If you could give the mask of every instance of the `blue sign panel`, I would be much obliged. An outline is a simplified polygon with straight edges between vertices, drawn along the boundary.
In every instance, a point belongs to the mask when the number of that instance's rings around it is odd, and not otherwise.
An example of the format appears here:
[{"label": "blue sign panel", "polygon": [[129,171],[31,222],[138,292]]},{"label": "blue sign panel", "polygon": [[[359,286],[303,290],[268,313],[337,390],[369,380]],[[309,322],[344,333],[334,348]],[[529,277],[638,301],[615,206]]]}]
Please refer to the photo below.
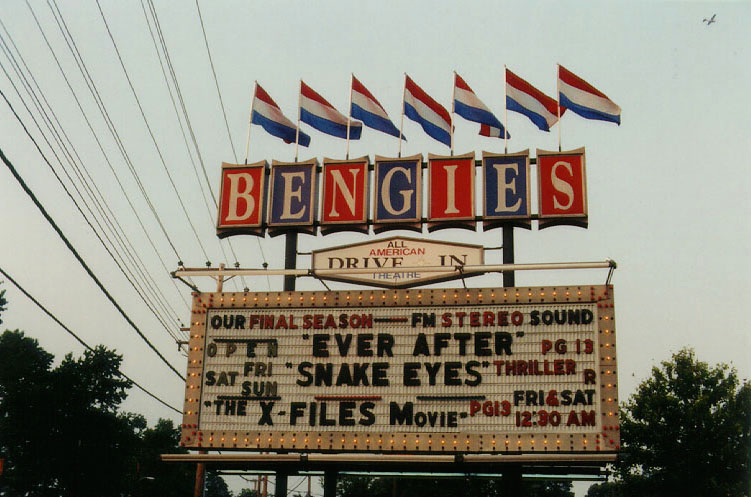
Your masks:
[{"label": "blue sign panel", "polygon": [[316,201],[317,195],[316,188],[317,176],[316,171],[317,161],[314,159],[304,163],[280,163],[274,162],[271,169],[271,199],[268,225],[273,226],[312,226],[316,217]]},{"label": "blue sign panel", "polygon": [[484,207],[484,218],[489,219],[529,219],[531,215],[531,203],[529,177],[529,157],[528,152],[517,154],[498,155],[492,154],[483,154]]},{"label": "blue sign panel", "polygon": [[419,222],[421,218],[422,197],[421,199],[422,156],[419,155],[400,159],[385,159],[377,158],[375,168],[374,223],[405,222]]}]

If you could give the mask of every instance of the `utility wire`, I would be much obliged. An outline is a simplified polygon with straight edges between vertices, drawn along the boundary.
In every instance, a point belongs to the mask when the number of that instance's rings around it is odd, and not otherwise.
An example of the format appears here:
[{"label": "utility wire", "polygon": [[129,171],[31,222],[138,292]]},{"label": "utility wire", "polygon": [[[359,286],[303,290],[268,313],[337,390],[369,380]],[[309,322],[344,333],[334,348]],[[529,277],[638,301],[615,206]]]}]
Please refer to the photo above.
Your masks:
[{"label": "utility wire", "polygon": [[[37,22],[37,25],[56,63],[58,68],[68,87],[79,109],[109,168],[114,177],[138,222],[145,235],[151,244],[165,271],[168,275],[169,272],[145,227],[138,213],[132,203],[129,196],[125,190],[108,156],[103,147],[101,142],[90,121],[76,93],[66,75],[57,57],[33,11],[29,5],[33,16]],[[180,321],[175,310],[169,305],[167,300],[161,290],[153,279],[148,273],[143,262],[139,256],[136,250],[114,214],[109,207],[107,202],[103,200],[101,193],[99,193],[104,205],[130,247],[130,252],[134,255],[130,256],[137,259],[141,266],[134,264],[141,274],[143,279],[148,282],[150,279],[153,283],[150,286],[153,292],[158,292],[163,301],[156,300],[164,307],[169,307],[167,314],[170,310],[175,320]],[[63,18],[59,11],[56,13],[60,16],[60,20],[48,0],[47,4],[54,18],[64,40],[85,82],[89,85],[89,83],[70,42],[66,34],[72,39],[70,32],[68,31]],[[15,48],[33,80],[33,74],[25,63],[21,54],[17,47]],[[91,181],[94,185],[95,189],[100,192],[92,178]],[[44,94],[40,88],[40,92],[44,99]],[[92,96],[96,102],[93,91]],[[174,280],[170,279],[174,286]],[[8,32],[8,37],[12,38]],[[65,129],[60,125],[61,129]],[[48,107],[51,107],[48,102]],[[187,306],[187,302],[184,301]]]},{"label": "utility wire", "polygon": [[[108,246],[71,193],[65,185],[65,184],[41,151],[37,145],[38,150],[42,155],[53,174],[63,189],[69,197],[96,237],[113,260],[120,271],[128,281],[145,304],[154,315],[170,336],[177,341],[179,340],[174,333],[170,330],[163,317],[158,314],[151,304],[143,296],[144,290],[134,279],[133,273],[129,270],[122,257],[118,258]],[[9,75],[2,63],[0,63],[0,67],[14,89],[48,146],[59,163],[63,171],[91,216],[110,245],[114,246],[112,241],[104,229],[73,179],[63,165],[62,161],[55,151],[28,107],[15,84],[11,80]],[[66,154],[65,156],[74,169],[76,169],[75,163],[71,163],[72,157],[62,142],[59,136],[46,115],[44,109],[40,109],[40,104],[33,93],[29,86],[27,90],[32,97],[32,101],[44,119],[46,119],[45,124],[52,133],[59,146]],[[20,118],[10,104],[6,98],[6,101],[10,107],[16,118],[23,127],[30,139],[34,141],[33,137],[29,133],[21,121]],[[77,170],[80,181],[85,182],[81,175]],[[8,46],[0,46],[4,52]],[[21,73],[20,77],[25,80],[25,78]],[[0,35],[0,41],[4,42]],[[28,82],[23,83],[28,86]],[[158,297],[155,301],[159,302]],[[100,212],[100,215],[105,215]],[[19,71],[14,67],[17,72]]]},{"label": "utility wire", "polygon": [[[236,154],[229,127],[228,121],[219,83],[209,45],[204,22],[200,8],[199,0],[196,0],[196,6],[201,26],[204,41],[209,61],[219,100],[221,110],[224,118],[225,124],[233,155],[235,159],[235,163],[238,163],[238,159]],[[259,237],[256,237],[256,239],[262,259],[265,265],[267,262]],[[228,239],[227,241],[234,254],[234,250],[230,241]],[[243,276],[242,278],[243,284],[247,289],[247,285]],[[267,277],[267,284],[270,284]]]},{"label": "utility wire", "polygon": [[100,14],[121,66],[127,81],[148,131],[172,187],[177,197],[181,207],[200,247],[208,263],[209,257],[192,222],[182,199],[167,166],[163,155],[159,147],[139,98],[128,73],[118,47],[100,4],[99,0],[95,0]]},{"label": "utility wire", "polygon": [[[179,113],[172,88],[169,83],[166,70],[162,58],[154,31],[156,27],[156,18],[153,29],[149,17],[143,0],[142,0],[141,5],[145,20],[151,36],[157,59],[161,68],[164,82],[181,132],[188,156],[190,160],[195,177],[201,191],[207,214],[209,219],[209,223],[213,226],[214,222],[214,217],[211,213],[212,209],[208,200],[207,195],[211,198],[216,208],[217,205],[210,188],[208,194],[205,192],[204,184],[199,175],[198,168],[192,152],[188,143],[185,127]],[[171,75],[174,87],[179,99],[183,99],[182,98],[174,71],[170,70]],[[184,102],[181,100],[181,106],[186,124],[190,127],[190,120]],[[160,42],[164,53],[165,63],[168,63],[168,52],[165,44],[160,35]],[[192,139],[198,156],[201,161],[200,153],[195,136],[190,128]],[[227,256],[224,246],[218,241],[219,247],[225,260],[229,259]]]},{"label": "utility wire", "polygon": [[[218,202],[215,196],[210,182],[199,146],[191,122],[174,67],[171,59],[164,34],[160,24],[157,12],[152,0],[148,0],[149,7],[164,55],[165,61],[169,70],[173,85],[182,110],[186,125],[195,149],[196,155],[201,167],[211,199],[218,210]],[[234,266],[239,267],[238,257],[231,242],[227,240],[231,252],[236,262]],[[245,277],[241,275],[243,286],[247,287]],[[227,260],[223,245],[219,242],[220,247]],[[213,225],[213,218],[209,212],[210,219]],[[234,146],[232,151],[234,155]],[[169,84],[167,84],[168,89],[169,91]],[[237,286],[236,282],[233,283]]]},{"label": "utility wire", "polygon": [[217,93],[219,100],[230,144],[233,155],[236,163],[238,163],[238,159],[236,153],[229,126],[225,108],[222,97],[218,80],[210,50],[204,23],[198,0],[196,0],[196,6],[201,26],[204,41],[210,64],[214,81],[216,86]]},{"label": "utility wire", "polygon": [[[152,202],[141,181],[126,150],[117,130],[113,123],[97,89],[81,57],[81,62],[88,78],[84,78],[87,85],[90,91],[94,95],[94,99],[118,147],[128,167],[146,202],[153,214],[173,252],[178,260],[178,265],[182,264],[180,256]],[[35,18],[36,17],[33,10],[27,0],[27,5]],[[75,41],[71,38],[74,46],[80,57]],[[77,64],[80,62],[74,57]],[[40,25],[37,20],[37,25]],[[88,83],[91,79],[91,84]]]},{"label": "utility wire", "polygon": [[[111,118],[102,98],[73,37],[55,1],[52,1],[57,12],[56,21],[58,16],[66,34],[64,38],[83,77],[89,91],[96,105],[106,124],[107,128],[116,144],[121,155],[138,188],[178,261],[178,265],[182,265],[182,260],[163,223],[138,175],[122,140],[119,135],[117,128]],[[107,163],[137,220],[166,273],[170,273],[153,240],[146,229],[140,216],[124,187],[118,175],[97,138],[98,143]],[[189,311],[190,307],[172,278],[170,280]]]},{"label": "utility wire", "polygon": [[[0,273],[12,283],[28,298],[38,307],[83,346],[87,349],[93,352],[95,350],[89,345],[67,326],[62,322],[50,311],[27,291],[12,277],[0,267]],[[118,374],[129,381],[135,386],[148,395],[167,407],[180,414],[184,414],[182,412],[145,388],[118,369]]]},{"label": "utility wire", "polygon": [[[97,208],[99,213],[117,240],[121,248],[130,259],[134,266],[140,273],[146,284],[146,288],[165,312],[169,315],[169,310],[149,284],[144,272],[135,260],[133,255],[113,225],[102,204],[103,198],[95,183],[94,188],[99,195],[102,201],[97,198],[63,141],[43,107],[40,100],[36,95],[6,43],[0,34],[1,48],[11,62],[16,73],[43,119],[45,124],[60,148],[69,164],[74,170],[79,180],[83,185],[87,193]],[[79,211],[119,269],[136,291],[140,297],[170,335],[178,342],[175,333],[171,331],[165,321],[171,319],[159,315],[153,307],[151,303],[144,298],[145,289],[136,281],[135,276],[123,259],[117,252],[113,253],[98,233],[76,201],[66,189],[59,176],[54,174]],[[107,233],[81,191],[65,168],[49,142],[44,135],[44,133],[28,107],[25,103],[17,87],[10,81],[21,101],[60,164],[63,171],[101,232],[113,249],[115,245]],[[19,56],[41,96],[75,155],[92,183],[92,179],[76,150],[42,91],[19,52]],[[0,22],[17,52],[18,50],[4,25]],[[3,71],[10,80],[10,76],[3,66]],[[115,218],[115,222],[122,232],[122,228]]]},{"label": "utility wire", "polygon": [[[14,177],[61,239],[90,277],[96,284],[102,292],[139,336],[176,375],[184,382],[185,378],[180,374],[148,339],[112,296],[70,242],[56,223],[47,212],[38,199],[19,174],[16,169],[0,148],[0,160],[2,160],[11,172]],[[0,90],[0,93],[7,102],[5,95]]]}]

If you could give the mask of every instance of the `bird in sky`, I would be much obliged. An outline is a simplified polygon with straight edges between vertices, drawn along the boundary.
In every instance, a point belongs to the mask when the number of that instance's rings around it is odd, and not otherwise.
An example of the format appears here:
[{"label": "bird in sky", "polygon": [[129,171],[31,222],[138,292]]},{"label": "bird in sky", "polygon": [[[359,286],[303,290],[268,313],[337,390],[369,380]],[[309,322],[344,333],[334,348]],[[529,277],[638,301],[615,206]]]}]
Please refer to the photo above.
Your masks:
[{"label": "bird in sky", "polygon": [[716,14],[717,13],[713,14],[711,18],[707,19],[708,18],[704,18],[702,22],[706,23],[707,25],[708,26],[715,22],[716,22]]}]

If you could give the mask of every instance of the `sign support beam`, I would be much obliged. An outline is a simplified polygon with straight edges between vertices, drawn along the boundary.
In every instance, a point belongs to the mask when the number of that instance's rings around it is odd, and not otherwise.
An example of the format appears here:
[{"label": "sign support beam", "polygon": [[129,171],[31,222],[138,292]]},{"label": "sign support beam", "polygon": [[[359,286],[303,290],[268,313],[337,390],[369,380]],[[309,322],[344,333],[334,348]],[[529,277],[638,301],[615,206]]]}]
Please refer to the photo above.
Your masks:
[{"label": "sign support beam", "polygon": [[338,476],[338,471],[335,469],[329,469],[324,472],[324,493],[323,497],[335,497],[336,493],[336,489]]},{"label": "sign support beam", "polygon": [[[502,261],[504,265],[508,264],[513,266],[514,262],[514,240],[513,225],[504,225],[502,229]],[[515,287],[515,274],[513,270],[503,272],[503,287]]]}]

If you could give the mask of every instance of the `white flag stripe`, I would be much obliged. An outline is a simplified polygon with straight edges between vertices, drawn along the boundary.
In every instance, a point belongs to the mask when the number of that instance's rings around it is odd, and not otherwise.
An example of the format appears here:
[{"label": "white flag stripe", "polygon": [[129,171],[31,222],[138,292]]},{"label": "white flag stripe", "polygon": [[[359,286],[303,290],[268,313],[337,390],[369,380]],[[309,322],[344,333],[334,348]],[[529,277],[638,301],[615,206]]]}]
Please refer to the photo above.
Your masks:
[{"label": "white flag stripe", "polygon": [[538,100],[529,94],[507,84],[507,96],[516,101],[521,106],[533,112],[542,116],[547,122],[549,127],[553,125],[557,120],[557,115],[551,114],[545,106]]},{"label": "white flag stripe", "polygon": [[410,104],[422,118],[428,121],[444,130],[448,133],[450,133],[450,126],[443,118],[420,100],[414,97],[408,89],[405,94],[405,102]]},{"label": "white flag stripe", "polygon": [[621,111],[620,107],[607,98],[603,98],[588,92],[579,89],[570,85],[559,79],[560,89],[558,90],[573,102],[584,107],[590,108],[610,115],[619,115]]},{"label": "white flag stripe", "polygon": [[271,120],[284,124],[284,125],[293,128],[297,126],[284,116],[279,108],[273,106],[255,97],[253,106],[253,110],[265,117]]},{"label": "white flag stripe", "polygon": [[316,101],[309,98],[302,94],[301,99],[301,107],[313,114],[339,124],[347,126],[347,118],[337,111]]},{"label": "white flag stripe", "polygon": [[455,87],[455,99],[468,106],[482,109],[488,112],[491,112],[476,95],[475,93],[471,92],[459,87]]},{"label": "white flag stripe", "polygon": [[352,103],[353,104],[358,106],[364,110],[373,114],[375,114],[385,119],[389,119],[389,118],[385,111],[379,106],[369,98],[365,95],[353,90]]}]

